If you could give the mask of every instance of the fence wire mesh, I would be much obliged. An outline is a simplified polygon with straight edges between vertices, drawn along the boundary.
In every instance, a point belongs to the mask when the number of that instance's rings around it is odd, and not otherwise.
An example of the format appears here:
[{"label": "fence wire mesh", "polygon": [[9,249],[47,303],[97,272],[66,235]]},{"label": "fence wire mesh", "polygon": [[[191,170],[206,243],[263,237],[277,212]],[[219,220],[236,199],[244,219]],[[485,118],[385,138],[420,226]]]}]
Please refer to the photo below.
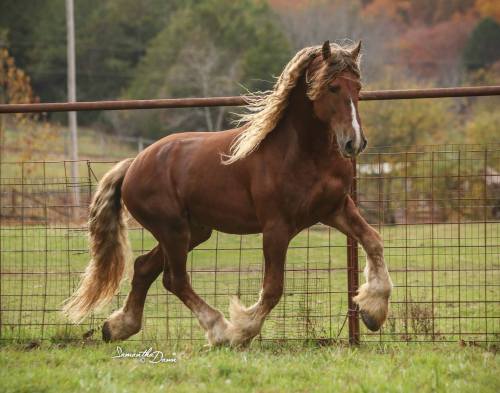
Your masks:
[{"label": "fence wire mesh", "polygon": [[[380,149],[363,154],[358,160],[356,197],[363,214],[381,233],[384,239],[386,260],[395,285],[389,319],[379,333],[371,333],[362,326],[359,333],[361,342],[400,341],[448,341],[499,342],[500,335],[500,148],[476,146],[435,146],[416,149]],[[91,161],[79,161],[79,178],[71,178],[70,161],[40,162],[2,162],[0,169],[0,341],[37,339],[56,341],[78,339],[88,331],[98,328],[111,311],[121,306],[128,291],[128,284],[124,285],[109,307],[93,315],[78,327],[68,323],[60,313],[61,302],[73,292],[88,261],[85,223],[89,201],[99,179],[114,163]],[[348,287],[347,261],[349,254],[345,236],[323,225],[317,225],[295,237],[288,251],[284,297],[269,317],[259,338],[278,340],[310,339],[328,342],[346,341],[355,328],[357,315],[348,305],[348,293],[355,293],[356,287]],[[214,233],[210,239],[190,253],[188,267],[195,290],[211,304],[226,310],[230,295],[237,295],[248,305],[257,299],[262,277],[263,258],[260,235],[238,236]],[[144,313],[143,330],[131,339],[165,341],[204,340],[203,332],[189,310],[157,280],[150,289]],[[156,243],[150,234],[131,222],[130,239],[136,256],[149,251]],[[364,252],[357,252],[358,266],[364,267]],[[75,190],[80,194],[80,204],[75,206]]]},{"label": "fence wire mesh", "polygon": [[358,202],[364,215],[383,235],[386,259],[395,286],[392,297],[392,311],[384,328],[377,334],[361,329],[363,341],[498,341],[500,332],[500,151],[494,147],[486,148],[478,146],[437,146],[408,151],[389,148],[385,151],[364,155],[358,169]]}]

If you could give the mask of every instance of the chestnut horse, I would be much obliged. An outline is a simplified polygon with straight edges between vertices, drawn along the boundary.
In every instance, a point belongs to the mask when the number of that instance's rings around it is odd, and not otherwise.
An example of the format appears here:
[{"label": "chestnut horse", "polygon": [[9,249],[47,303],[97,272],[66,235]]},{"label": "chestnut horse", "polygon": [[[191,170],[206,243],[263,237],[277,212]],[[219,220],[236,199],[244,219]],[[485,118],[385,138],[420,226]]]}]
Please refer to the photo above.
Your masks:
[{"label": "chestnut horse", "polygon": [[[109,302],[117,290],[124,274],[129,252],[125,221],[122,213],[124,204],[133,217],[157,239],[158,246],[135,260],[131,290],[122,308],[112,314],[102,326],[104,341],[123,340],[140,331],[145,299],[149,288],[162,271],[164,287],[177,296],[197,317],[211,345],[228,344],[235,346],[247,344],[259,333],[266,317],[279,301],[283,290],[285,260],[289,241],[302,230],[320,222],[333,227],[354,238],[362,245],[367,255],[366,279],[355,298],[365,325],[373,331],[378,330],[386,318],[392,285],[384,259],[381,237],[361,216],[349,195],[353,174],[352,158],[363,151],[366,145],[358,110],[358,95],[361,88],[359,64],[360,46],[345,47],[327,42],[322,46],[308,47],[298,52],[285,68],[271,91],[249,100],[249,113],[241,117],[245,123],[242,127],[217,133],[193,132],[170,135],[151,145],[135,158],[120,162],[103,177],[91,204],[89,228],[92,259],[75,294],[65,303],[64,311],[74,321],[79,322],[91,311]],[[204,301],[192,288],[186,266],[188,252],[209,238],[213,229],[232,234],[263,233],[264,277],[259,299],[253,306],[245,307],[234,297],[229,308],[230,319]]]}]

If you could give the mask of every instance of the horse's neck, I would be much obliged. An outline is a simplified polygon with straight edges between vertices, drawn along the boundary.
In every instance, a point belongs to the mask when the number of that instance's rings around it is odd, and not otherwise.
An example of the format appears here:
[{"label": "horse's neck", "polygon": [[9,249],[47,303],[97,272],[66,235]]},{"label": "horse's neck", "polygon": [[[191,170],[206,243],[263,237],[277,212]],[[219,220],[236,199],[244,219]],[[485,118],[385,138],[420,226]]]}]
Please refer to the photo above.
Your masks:
[{"label": "horse's neck", "polygon": [[287,142],[287,147],[301,153],[300,156],[311,155],[316,160],[323,156],[326,158],[336,151],[332,143],[327,124],[323,123],[315,116],[312,103],[306,95],[306,87],[304,81],[301,79],[289,98],[289,103],[282,120],[277,130]]}]

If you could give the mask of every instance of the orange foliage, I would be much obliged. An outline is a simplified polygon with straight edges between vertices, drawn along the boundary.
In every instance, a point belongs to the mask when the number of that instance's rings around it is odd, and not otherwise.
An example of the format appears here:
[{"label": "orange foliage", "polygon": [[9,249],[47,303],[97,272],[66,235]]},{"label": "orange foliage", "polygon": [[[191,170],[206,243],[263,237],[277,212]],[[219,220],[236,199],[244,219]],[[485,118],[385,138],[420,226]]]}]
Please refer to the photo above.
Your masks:
[{"label": "orange foliage", "polygon": [[[43,152],[41,158],[51,150],[51,142],[55,136],[54,130],[50,128],[48,123],[44,121],[43,116],[35,114],[18,113],[13,116],[13,123],[20,134],[16,141],[16,148],[21,149],[21,154],[19,158],[24,161],[34,159],[34,152],[37,151]],[[30,78],[24,71],[16,66],[14,59],[9,54],[7,48],[0,48],[0,103],[17,104],[37,102],[38,100],[33,91]],[[3,156],[4,148],[8,148],[5,143],[4,126],[3,122],[8,117],[4,116],[0,120],[0,160]]]},{"label": "orange foliage", "polygon": [[481,17],[490,17],[494,19],[498,22],[500,22],[500,1],[496,0],[476,0],[475,5],[475,9],[477,10]]},{"label": "orange foliage", "polygon": [[384,16],[396,22],[403,22],[403,15],[407,14],[410,7],[410,0],[373,0],[371,3],[367,4],[363,11],[365,15],[375,17],[380,16]]},{"label": "orange foliage", "polygon": [[277,10],[294,9],[298,9],[310,6],[314,3],[314,1],[308,0],[268,0],[269,5],[273,8]]},{"label": "orange foliage", "polygon": [[443,75],[457,67],[455,67],[461,59],[461,53],[468,37],[474,26],[476,21],[475,17],[471,15],[468,16],[456,15],[448,21],[441,22],[429,27],[425,26],[410,28],[400,39],[399,44],[402,61],[407,64],[411,70],[415,72],[418,76],[427,78],[439,75]]},{"label": "orange foliage", "polygon": [[14,59],[10,56],[8,51],[5,47],[0,50],[0,100],[6,103],[26,103],[33,102],[35,97],[31,86],[30,79],[23,70],[16,67]]},{"label": "orange foliage", "polygon": [[424,24],[431,25],[448,20],[454,15],[459,13],[462,14],[468,13],[472,8],[474,4],[474,0],[374,0],[368,3],[364,9],[364,14],[372,16],[385,16],[396,22],[407,26]]}]

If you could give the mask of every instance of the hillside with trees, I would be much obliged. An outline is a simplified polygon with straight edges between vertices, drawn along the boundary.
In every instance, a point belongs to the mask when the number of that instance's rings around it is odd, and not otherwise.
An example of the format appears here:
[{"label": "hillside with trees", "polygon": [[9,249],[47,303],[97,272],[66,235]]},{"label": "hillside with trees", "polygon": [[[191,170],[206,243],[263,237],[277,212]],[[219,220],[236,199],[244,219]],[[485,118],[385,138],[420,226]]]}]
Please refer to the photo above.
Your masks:
[{"label": "hillside with trees", "polygon": [[[289,58],[303,46],[320,44],[326,39],[341,42],[361,39],[363,43],[362,73],[365,89],[500,84],[500,2],[492,0],[293,0],[245,0],[236,2],[228,0],[144,0],[139,2],[132,0],[88,1],[75,3],[76,51],[78,100],[234,95],[272,88],[273,81]],[[477,99],[453,99],[428,101],[363,103],[360,110],[371,145],[441,143],[496,143],[500,121],[498,97]],[[0,44],[29,79],[35,98],[45,102],[66,100],[66,33],[64,1],[2,0],[0,16]],[[79,122],[105,133],[156,138],[183,130],[217,130],[231,126],[231,108],[80,113]],[[47,121],[65,123],[65,114],[51,114]]]}]

